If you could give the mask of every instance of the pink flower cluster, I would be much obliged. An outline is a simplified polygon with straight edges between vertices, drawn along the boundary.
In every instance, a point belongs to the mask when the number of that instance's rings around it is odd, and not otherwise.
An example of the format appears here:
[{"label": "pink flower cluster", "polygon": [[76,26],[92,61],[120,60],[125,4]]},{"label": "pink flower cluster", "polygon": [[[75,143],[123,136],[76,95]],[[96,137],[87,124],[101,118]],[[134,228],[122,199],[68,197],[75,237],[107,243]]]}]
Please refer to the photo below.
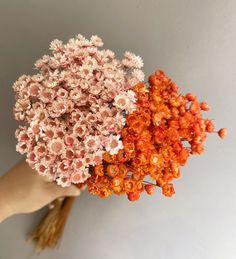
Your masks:
[{"label": "pink flower cluster", "polygon": [[13,88],[16,93],[16,100],[14,111],[16,120],[24,122],[16,131],[16,136],[18,140],[17,151],[27,156],[27,161],[32,168],[37,170],[40,175],[48,176],[52,181],[56,181],[60,186],[68,186],[72,183],[83,183],[90,177],[89,166],[101,164],[104,151],[116,154],[123,146],[120,137],[120,132],[125,124],[127,115],[136,109],[136,95],[131,89],[136,83],[144,80],[144,74],[141,69],[143,65],[142,58],[126,51],[122,60],[116,59],[112,50],[98,49],[104,45],[100,37],[94,35],[88,40],[79,34],[76,38],[72,38],[65,44],[57,39],[51,42],[50,47],[52,55],[45,55],[35,63],[38,73],[31,76],[23,75],[14,83]]}]

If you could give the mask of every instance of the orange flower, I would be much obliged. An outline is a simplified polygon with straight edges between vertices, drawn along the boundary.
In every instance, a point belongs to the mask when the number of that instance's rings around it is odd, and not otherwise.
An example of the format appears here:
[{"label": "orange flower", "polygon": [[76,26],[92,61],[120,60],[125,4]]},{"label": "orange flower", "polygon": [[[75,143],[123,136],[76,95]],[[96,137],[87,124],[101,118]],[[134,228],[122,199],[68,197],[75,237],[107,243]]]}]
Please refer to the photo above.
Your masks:
[{"label": "orange flower", "polygon": [[107,172],[108,176],[113,177],[114,177],[119,173],[119,169],[118,165],[113,164],[109,164],[107,167]]},{"label": "orange flower", "polygon": [[[90,193],[104,197],[108,197],[112,192],[118,195],[126,193],[130,201],[134,201],[139,199],[141,193],[145,191],[149,194],[152,194],[156,186],[161,187],[163,195],[169,197],[173,195],[175,191],[172,183],[173,179],[180,177],[180,167],[185,165],[190,155],[197,154],[201,154],[204,150],[204,142],[206,138],[206,132],[210,133],[214,132],[214,125],[212,121],[208,119],[203,119],[201,112],[209,110],[209,106],[205,102],[199,103],[194,95],[189,93],[184,96],[179,94],[177,85],[161,71],[156,70],[154,74],[149,76],[149,90],[143,82],[136,84],[133,88],[137,95],[137,109],[126,117],[126,124],[120,132],[123,144],[123,149],[119,150],[118,155],[111,155],[106,151],[103,156],[103,164],[95,167],[90,177],[87,181],[88,189]],[[217,132],[222,139],[227,134],[227,130],[223,128]],[[148,184],[143,180],[147,176],[156,182]]]},{"label": "orange flower", "polygon": [[94,168],[94,170],[95,174],[99,176],[103,176],[104,174],[104,169],[103,165],[96,165]]},{"label": "orange flower", "polygon": [[171,197],[174,193],[175,195],[175,191],[173,185],[174,184],[170,184],[168,183],[162,186],[162,191],[163,195],[168,196],[166,197]]}]

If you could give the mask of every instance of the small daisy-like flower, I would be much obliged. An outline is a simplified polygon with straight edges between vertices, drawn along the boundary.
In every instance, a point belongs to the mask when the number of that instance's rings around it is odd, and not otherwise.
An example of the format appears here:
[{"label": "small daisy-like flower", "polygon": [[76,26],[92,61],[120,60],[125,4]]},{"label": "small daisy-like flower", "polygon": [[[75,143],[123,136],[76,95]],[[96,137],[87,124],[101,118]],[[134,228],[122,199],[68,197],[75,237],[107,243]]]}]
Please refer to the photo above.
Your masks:
[{"label": "small daisy-like flower", "polygon": [[63,187],[69,187],[71,184],[71,178],[67,176],[62,175],[62,176],[56,178],[56,180],[57,184]]},{"label": "small daisy-like flower", "polygon": [[28,130],[29,133],[34,135],[36,139],[37,138],[38,140],[39,135],[43,134],[42,133],[42,127],[39,122],[40,121],[35,120],[37,121],[32,121],[30,124],[30,126]]},{"label": "small daisy-like flower", "polygon": [[15,110],[15,112],[20,111],[26,111],[30,109],[31,107],[31,103],[29,99],[22,99],[18,100],[15,104],[14,112]]},{"label": "small daisy-like flower", "polygon": [[87,96],[87,100],[89,104],[97,103],[97,99],[94,95],[90,94]]},{"label": "small daisy-like flower", "polygon": [[110,109],[109,107],[105,105],[105,106],[100,107],[99,111],[97,115],[98,115],[99,119],[103,120],[111,116],[112,115],[111,111],[111,107]]},{"label": "small daisy-like flower", "polygon": [[67,109],[67,107],[63,100],[57,99],[59,100],[54,101],[50,107],[49,109],[49,113],[52,117],[56,118],[54,117],[58,117],[65,113]]},{"label": "small daisy-like flower", "polygon": [[102,87],[101,84],[94,84],[90,86],[89,89],[89,93],[93,95],[97,95],[102,91]]},{"label": "small daisy-like flower", "polygon": [[28,153],[27,152],[26,161],[30,164],[34,164],[38,162],[38,158],[37,154],[33,151],[32,151]]},{"label": "small daisy-like flower", "polygon": [[81,91],[77,89],[72,89],[70,92],[70,97],[73,101],[77,101],[81,98],[82,94],[82,91]]},{"label": "small daisy-like flower", "polygon": [[85,136],[87,128],[86,126],[81,124],[81,121],[80,121],[76,123],[73,128],[73,132],[74,136],[79,137],[81,138]]},{"label": "small daisy-like flower", "polygon": [[88,79],[92,78],[93,74],[93,69],[91,65],[88,65],[84,64],[79,68],[80,76],[81,78]]},{"label": "small daisy-like flower", "polygon": [[41,90],[41,85],[38,83],[32,83],[29,87],[29,92],[31,96],[38,96],[40,94]]},{"label": "small daisy-like flower", "polygon": [[127,67],[134,67],[139,68],[143,67],[143,61],[141,57],[134,54],[128,51],[127,50],[124,54],[124,60],[123,58],[122,63],[126,66],[127,64]]},{"label": "small daisy-like flower", "polygon": [[95,152],[91,155],[91,165],[94,165],[92,166],[102,164],[103,160],[103,155],[104,151],[100,150],[99,150]]},{"label": "small daisy-like flower", "polygon": [[88,168],[85,168],[81,170],[72,174],[71,177],[71,182],[75,184],[80,183],[82,183],[86,181],[90,176]]},{"label": "small daisy-like flower", "polygon": [[18,131],[17,137],[20,142],[22,142],[26,143],[30,141],[31,141],[31,136],[28,134],[26,129],[22,129],[19,133]]},{"label": "small daisy-like flower", "polygon": [[48,143],[48,147],[50,152],[51,153],[55,155],[58,155],[62,153],[64,149],[64,144],[62,139],[58,138],[57,139],[53,139]]},{"label": "small daisy-like flower", "polygon": [[123,110],[124,110],[129,106],[130,102],[130,100],[126,94],[122,93],[120,94],[119,94],[115,97],[114,102],[114,106],[115,106]]},{"label": "small daisy-like flower", "polygon": [[18,142],[16,145],[16,151],[20,153],[20,154],[24,154],[28,152],[29,150],[29,146],[24,142]]},{"label": "small daisy-like flower", "polygon": [[132,76],[132,77],[136,78],[138,82],[143,82],[144,80],[145,75],[143,71],[139,69],[134,69],[131,74]]},{"label": "small daisy-like flower", "polygon": [[58,170],[60,173],[61,174],[69,176],[69,172],[71,169],[71,161],[69,160],[63,159],[63,160],[59,162],[58,166]]},{"label": "small daisy-like flower", "polygon": [[48,164],[45,164],[41,162],[37,164],[36,163],[35,168],[41,176],[44,176],[48,174],[49,168],[47,165]]},{"label": "small daisy-like flower", "polygon": [[65,134],[64,139],[66,145],[71,147],[75,146],[78,142],[78,139],[73,135],[66,135]]},{"label": "small daisy-like flower", "polygon": [[110,153],[112,155],[117,154],[119,150],[123,148],[123,144],[121,140],[120,139],[120,135],[112,135],[108,137],[105,146],[106,151]]},{"label": "small daisy-like flower", "polygon": [[91,135],[87,136],[84,140],[84,144],[85,148],[89,150],[90,152],[97,151],[101,146],[100,140],[98,136],[92,136]]},{"label": "small daisy-like flower", "polygon": [[42,99],[42,102],[46,103],[50,103],[54,100],[55,96],[55,92],[51,89],[43,89],[39,97],[38,95],[38,97],[41,101]]},{"label": "small daisy-like flower", "polygon": [[56,95],[61,98],[67,98],[68,94],[68,91],[63,88],[61,88],[57,91]]},{"label": "small daisy-like flower", "polygon": [[46,145],[43,143],[39,142],[37,145],[36,147],[35,145],[34,152],[38,155],[36,156],[41,157],[45,156],[46,152],[47,153]]},{"label": "small daisy-like flower", "polygon": [[122,112],[118,113],[115,115],[115,119],[116,123],[117,124],[119,128],[121,128],[125,125],[126,121],[126,120],[122,113],[120,113]]},{"label": "small daisy-like flower", "polygon": [[97,118],[95,114],[91,113],[88,113],[86,117],[86,121],[87,119],[88,123],[92,124],[96,122],[97,122]]},{"label": "small daisy-like flower", "polygon": [[64,46],[62,41],[57,39],[53,40],[50,44],[50,49],[55,52],[59,52],[64,50]]},{"label": "small daisy-like flower", "polygon": [[75,171],[79,171],[85,169],[87,165],[86,161],[82,159],[75,158],[72,163],[72,166]]},{"label": "small daisy-like flower", "polygon": [[130,101],[132,102],[136,102],[137,100],[137,98],[135,92],[131,90],[128,90],[126,94]]},{"label": "small daisy-like flower", "polygon": [[96,35],[92,35],[90,39],[90,41],[94,46],[98,47],[102,47],[103,46],[103,42],[101,38]]},{"label": "small daisy-like flower", "polygon": [[83,79],[81,79],[79,83],[79,87],[84,90],[90,89],[88,88],[90,87],[89,80]]},{"label": "small daisy-like flower", "polygon": [[60,156],[62,157],[68,160],[68,161],[72,160],[75,156],[74,150],[70,148],[65,148],[63,151],[62,155]]}]

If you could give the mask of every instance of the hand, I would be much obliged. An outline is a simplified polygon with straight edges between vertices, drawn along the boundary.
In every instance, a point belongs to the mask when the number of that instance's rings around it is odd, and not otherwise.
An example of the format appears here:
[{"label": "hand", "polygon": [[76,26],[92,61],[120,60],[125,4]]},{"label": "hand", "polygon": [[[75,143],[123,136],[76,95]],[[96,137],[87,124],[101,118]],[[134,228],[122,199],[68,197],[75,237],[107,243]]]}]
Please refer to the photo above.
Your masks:
[{"label": "hand", "polygon": [[44,206],[50,203],[56,199],[60,197],[69,196],[77,196],[80,194],[80,190],[77,187],[73,186],[63,188],[57,185],[56,183],[47,181],[47,178],[39,175],[32,169],[29,166],[24,160],[22,160],[4,175],[0,179],[0,222],[6,218],[12,215],[22,213],[29,213],[38,210]]}]

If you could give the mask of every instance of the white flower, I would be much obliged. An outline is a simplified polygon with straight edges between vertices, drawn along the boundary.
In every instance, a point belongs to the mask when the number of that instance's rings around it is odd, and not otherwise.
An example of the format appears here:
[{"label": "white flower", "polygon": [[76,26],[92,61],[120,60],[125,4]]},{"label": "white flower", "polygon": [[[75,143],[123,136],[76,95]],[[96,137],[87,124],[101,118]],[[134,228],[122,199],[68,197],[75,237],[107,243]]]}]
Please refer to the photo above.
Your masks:
[{"label": "white flower", "polygon": [[123,144],[121,140],[120,139],[120,135],[118,134],[118,135],[114,136],[116,135],[111,135],[109,136],[105,145],[105,147],[106,151],[113,155],[113,154],[117,154],[119,150],[123,148]]},{"label": "white flower", "polygon": [[119,94],[115,97],[114,102],[114,106],[116,106],[116,107],[121,109],[124,110],[127,108],[130,103],[130,101],[126,94],[122,93],[120,94]]},{"label": "white flower", "polygon": [[134,69],[131,74],[133,75],[131,76],[135,78],[139,81],[144,81],[144,79],[145,75],[143,71],[139,69]]},{"label": "white flower", "polygon": [[140,68],[143,67],[143,61],[141,57],[134,54],[128,51],[127,50],[124,54],[124,59],[122,61],[123,65],[127,66],[128,67]]},{"label": "white flower", "polygon": [[127,96],[130,100],[132,102],[136,102],[137,100],[136,93],[134,91],[130,90],[127,91]]},{"label": "white flower", "polygon": [[50,44],[50,49],[55,52],[58,52],[63,50],[64,48],[63,42],[60,40],[57,39],[53,40]]},{"label": "white flower", "polygon": [[90,39],[90,41],[94,46],[98,47],[102,47],[103,45],[102,39],[96,35],[92,35]]}]

